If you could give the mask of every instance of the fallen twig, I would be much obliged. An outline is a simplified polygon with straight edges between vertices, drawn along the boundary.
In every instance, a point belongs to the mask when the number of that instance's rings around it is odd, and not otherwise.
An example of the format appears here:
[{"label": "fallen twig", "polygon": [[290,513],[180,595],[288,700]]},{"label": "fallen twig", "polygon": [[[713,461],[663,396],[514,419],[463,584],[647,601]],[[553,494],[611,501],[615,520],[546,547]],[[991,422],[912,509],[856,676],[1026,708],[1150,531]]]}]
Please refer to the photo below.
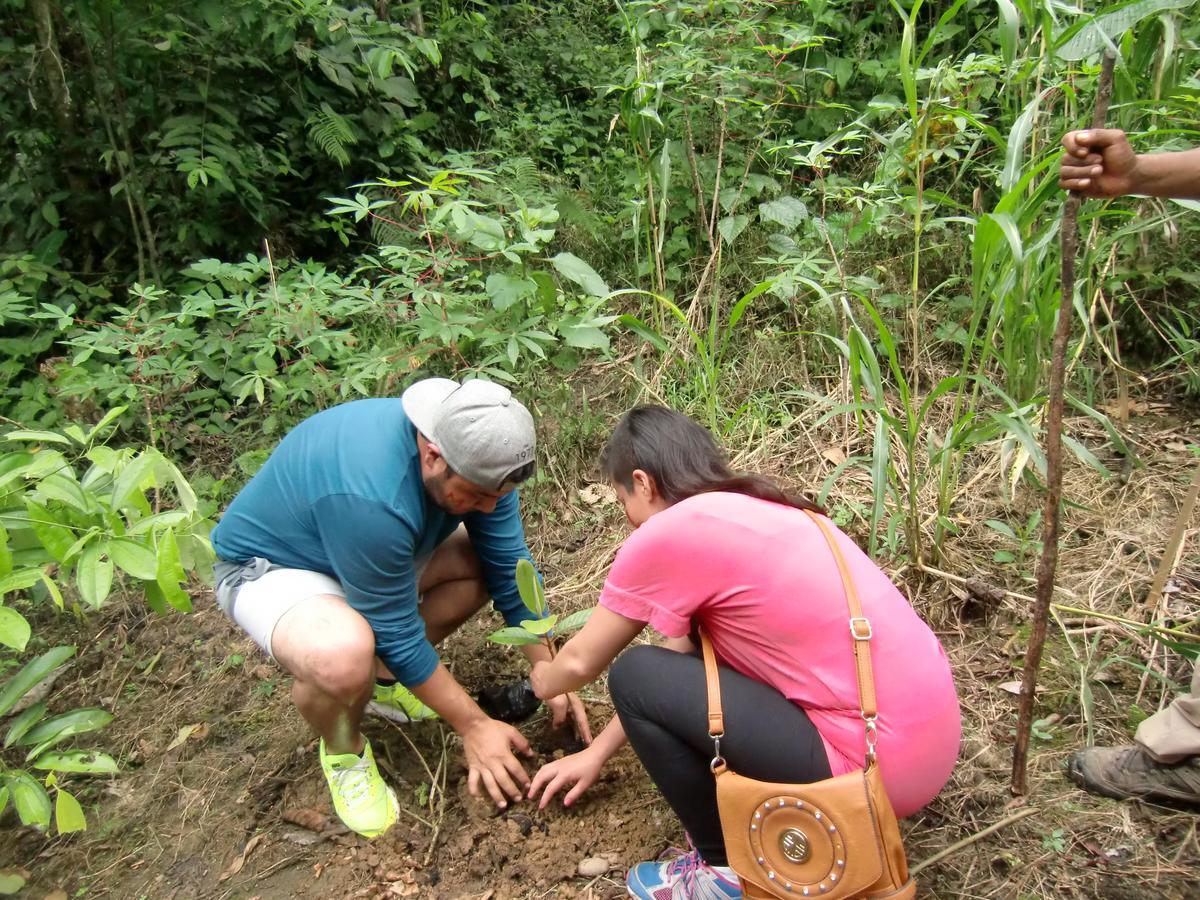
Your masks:
[{"label": "fallen twig", "polygon": [[974,834],[960,840],[911,867],[909,871],[910,875],[914,876],[927,867],[964,848],[971,845],[1003,828],[1040,811],[1038,807],[1027,807],[1000,821]]}]

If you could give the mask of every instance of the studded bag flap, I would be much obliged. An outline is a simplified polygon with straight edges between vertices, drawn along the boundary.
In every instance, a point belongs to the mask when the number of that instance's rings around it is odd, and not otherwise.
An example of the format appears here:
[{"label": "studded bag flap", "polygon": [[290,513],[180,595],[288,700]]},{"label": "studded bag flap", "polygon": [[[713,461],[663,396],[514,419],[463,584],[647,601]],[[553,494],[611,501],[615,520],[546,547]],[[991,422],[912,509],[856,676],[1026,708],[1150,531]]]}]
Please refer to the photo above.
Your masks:
[{"label": "studded bag flap", "polygon": [[717,801],[729,865],[741,879],[744,896],[753,900],[796,897],[847,898],[890,898],[908,900],[915,897],[915,885],[908,873],[906,858],[894,811],[884,789],[875,752],[876,705],[869,646],[872,634],[842,554],[825,519],[810,512],[831,550],[841,574],[850,615],[849,630],[854,656],[866,738],[866,755],[864,768],[811,784],[786,784],[757,781],[730,771],[719,750],[724,727],[715,654],[707,634],[700,632],[707,679],[709,732],[715,751],[711,765],[716,781]]}]

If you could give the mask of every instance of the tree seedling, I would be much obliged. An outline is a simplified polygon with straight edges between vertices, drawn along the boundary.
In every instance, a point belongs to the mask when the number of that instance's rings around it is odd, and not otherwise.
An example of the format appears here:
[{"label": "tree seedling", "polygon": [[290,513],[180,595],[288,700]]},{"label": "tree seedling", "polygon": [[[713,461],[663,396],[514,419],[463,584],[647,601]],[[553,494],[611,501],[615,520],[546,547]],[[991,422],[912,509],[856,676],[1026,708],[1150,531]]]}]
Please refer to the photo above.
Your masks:
[{"label": "tree seedling", "polygon": [[507,626],[488,635],[488,640],[501,644],[518,645],[545,644],[553,657],[555,651],[551,636],[571,633],[581,628],[591,616],[594,607],[578,611],[561,619],[555,614],[548,615],[544,590],[534,567],[528,560],[523,559],[518,562],[516,569],[516,581],[521,598],[531,617],[522,621],[519,626]]}]

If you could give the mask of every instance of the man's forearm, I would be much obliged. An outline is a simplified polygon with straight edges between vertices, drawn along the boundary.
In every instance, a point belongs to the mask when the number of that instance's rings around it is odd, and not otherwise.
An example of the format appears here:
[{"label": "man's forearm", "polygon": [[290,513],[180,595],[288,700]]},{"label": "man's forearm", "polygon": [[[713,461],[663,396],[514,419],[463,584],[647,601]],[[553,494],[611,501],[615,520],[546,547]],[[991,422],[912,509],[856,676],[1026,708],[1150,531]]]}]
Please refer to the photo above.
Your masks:
[{"label": "man's forearm", "polygon": [[1135,182],[1131,193],[1142,194],[1158,197],[1182,199],[1200,199],[1200,148],[1185,151],[1139,154],[1134,178]]},{"label": "man's forearm", "polygon": [[440,661],[432,676],[420,685],[410,689],[415,696],[432,709],[460,735],[474,725],[490,719],[451,675],[444,665]]}]

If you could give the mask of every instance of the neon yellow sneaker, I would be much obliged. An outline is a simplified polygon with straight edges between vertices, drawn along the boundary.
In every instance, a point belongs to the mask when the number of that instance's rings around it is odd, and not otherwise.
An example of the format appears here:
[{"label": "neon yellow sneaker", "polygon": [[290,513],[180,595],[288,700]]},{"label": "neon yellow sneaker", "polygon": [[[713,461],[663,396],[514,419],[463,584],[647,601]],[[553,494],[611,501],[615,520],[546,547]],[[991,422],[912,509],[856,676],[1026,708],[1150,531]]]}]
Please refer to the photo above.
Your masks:
[{"label": "neon yellow sneaker", "polygon": [[374,838],[382,834],[397,821],[399,811],[397,798],[378,771],[369,742],[366,742],[361,756],[351,754],[327,755],[323,738],[319,750],[321,765],[331,791],[334,808],[341,821],[351,830],[367,838]]},{"label": "neon yellow sneaker", "polygon": [[376,684],[372,701],[368,703],[365,710],[397,723],[406,723],[438,718],[438,714],[422,702],[408,690],[398,683],[387,686]]}]

